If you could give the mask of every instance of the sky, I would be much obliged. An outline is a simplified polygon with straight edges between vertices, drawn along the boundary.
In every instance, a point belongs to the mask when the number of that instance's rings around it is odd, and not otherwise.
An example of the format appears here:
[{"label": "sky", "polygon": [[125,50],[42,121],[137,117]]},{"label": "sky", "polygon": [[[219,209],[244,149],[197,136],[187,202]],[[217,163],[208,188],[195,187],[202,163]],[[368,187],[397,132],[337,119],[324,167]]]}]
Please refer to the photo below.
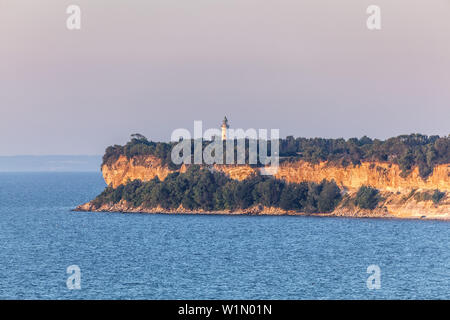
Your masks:
[{"label": "sky", "polygon": [[[178,128],[193,130],[193,120],[203,120],[203,128],[219,127],[225,114],[233,128],[280,129],[280,136],[348,138],[366,135],[381,139],[402,134],[415,133],[446,135],[450,134],[450,0],[342,0],[338,1],[324,0],[126,0],[0,0],[0,155],[101,154],[108,145],[126,143],[130,134],[138,132],[155,141],[169,141],[172,131]],[[74,3],[81,8],[81,30],[68,30],[66,8]],[[366,8],[373,3],[381,8],[381,30],[368,30]]]}]

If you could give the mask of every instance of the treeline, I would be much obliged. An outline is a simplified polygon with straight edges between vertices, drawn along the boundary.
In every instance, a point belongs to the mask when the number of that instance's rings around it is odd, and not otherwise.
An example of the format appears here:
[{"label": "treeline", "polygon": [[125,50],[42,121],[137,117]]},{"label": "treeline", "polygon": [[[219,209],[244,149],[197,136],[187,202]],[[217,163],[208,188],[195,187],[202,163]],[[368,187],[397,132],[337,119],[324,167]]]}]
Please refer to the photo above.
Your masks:
[{"label": "treeline", "polygon": [[293,210],[311,213],[332,212],[342,198],[341,191],[334,181],[323,181],[319,183],[289,183],[265,176],[257,176],[241,181],[233,180],[222,173],[214,172],[202,167],[193,165],[184,173],[173,173],[169,175],[161,182],[157,177],[147,183],[139,180],[130,181],[125,185],[121,185],[116,188],[108,187],[92,202],[98,209],[102,204],[114,204],[124,200],[135,207],[155,208],[159,206],[165,209],[175,209],[181,205],[186,209],[192,210],[201,209],[208,211],[233,210],[246,209],[256,205],[281,208],[287,210]]},{"label": "treeline", "polygon": [[[172,148],[177,144],[173,142],[169,143],[159,142],[154,142],[149,140],[141,134],[132,134],[130,141],[123,146],[117,145],[107,147],[103,158],[102,165],[107,164],[111,164],[117,160],[122,155],[126,156],[129,160],[137,156],[145,156],[149,155],[157,157],[162,160],[162,165],[166,165],[171,169],[176,169],[181,166],[174,164],[171,160],[171,156]],[[249,146],[250,144],[248,139],[244,139],[239,143],[243,142],[245,147],[244,163],[249,164]],[[234,140],[233,154],[234,152],[234,159],[239,159],[238,152],[238,142]],[[191,140],[191,163],[194,163],[194,140]],[[225,142],[223,142],[223,163],[226,163],[227,151]],[[212,142],[203,139],[202,144],[202,150]],[[270,140],[267,144],[267,155],[271,156],[271,147]],[[259,146],[256,140],[256,146],[257,154],[259,151]],[[257,158],[258,162],[254,166],[261,166],[261,164]]]},{"label": "treeline", "polygon": [[[414,167],[418,166],[421,177],[425,178],[432,173],[434,166],[439,164],[450,163],[450,137],[429,136],[417,134],[403,135],[385,140],[372,139],[365,136],[361,138],[341,139],[306,138],[296,138],[289,136],[285,139],[280,139],[280,146],[279,155],[283,161],[302,159],[306,161],[316,163],[322,161],[328,161],[340,165],[357,165],[364,161],[373,161],[390,162],[399,165],[403,175],[407,175]],[[112,146],[107,148],[103,160],[103,164],[112,163],[122,154],[130,158],[139,155],[153,155],[162,159],[163,163],[172,168],[178,167],[171,162],[171,151],[175,143],[164,143],[148,141],[143,135],[135,134],[125,146]],[[248,140],[246,146],[246,159],[248,159]],[[270,155],[270,142],[268,147]],[[205,146],[210,142],[204,142]]]},{"label": "treeline", "polygon": [[152,155],[161,159],[163,165],[169,166],[169,168],[174,169],[177,167],[172,163],[171,158],[171,151],[175,143],[169,143],[157,142],[149,141],[147,138],[140,134],[132,134],[131,139],[128,143],[123,146],[119,145],[115,145],[107,147],[104,154],[103,158],[102,165],[111,164],[117,160],[121,155],[123,155],[130,159],[137,156],[141,156]]},{"label": "treeline", "polygon": [[399,165],[404,175],[408,174],[416,165],[419,169],[420,175],[424,178],[431,174],[435,165],[447,163],[450,163],[450,137],[429,136],[418,134],[411,134],[390,138],[384,141],[376,139],[371,139],[365,136],[359,139],[353,138],[347,140],[343,139],[332,139],[312,138],[314,139],[288,137],[280,142],[280,154],[284,156],[298,157],[310,162],[327,161],[340,164],[345,166],[349,164],[357,165],[364,161],[375,161],[390,162]]}]

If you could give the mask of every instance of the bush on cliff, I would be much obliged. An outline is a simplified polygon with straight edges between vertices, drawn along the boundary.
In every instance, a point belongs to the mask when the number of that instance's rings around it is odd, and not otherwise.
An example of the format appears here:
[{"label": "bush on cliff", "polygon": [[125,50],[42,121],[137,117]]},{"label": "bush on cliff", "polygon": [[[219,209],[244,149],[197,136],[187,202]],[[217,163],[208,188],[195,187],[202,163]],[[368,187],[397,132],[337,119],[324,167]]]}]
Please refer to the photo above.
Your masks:
[{"label": "bush on cliff", "polygon": [[438,204],[444,197],[445,196],[445,192],[442,192],[437,189],[433,192],[432,199],[432,200],[434,204]]},{"label": "bush on cliff", "polygon": [[363,209],[368,209],[372,210],[376,208],[378,204],[381,199],[381,197],[378,189],[367,186],[361,186],[358,191],[356,195],[355,202],[357,206]]},{"label": "bush on cliff", "polygon": [[437,189],[433,191],[428,191],[418,192],[414,194],[414,199],[418,202],[429,201],[433,201],[434,204],[439,204],[441,200],[445,197],[445,192],[441,192],[441,191]]}]

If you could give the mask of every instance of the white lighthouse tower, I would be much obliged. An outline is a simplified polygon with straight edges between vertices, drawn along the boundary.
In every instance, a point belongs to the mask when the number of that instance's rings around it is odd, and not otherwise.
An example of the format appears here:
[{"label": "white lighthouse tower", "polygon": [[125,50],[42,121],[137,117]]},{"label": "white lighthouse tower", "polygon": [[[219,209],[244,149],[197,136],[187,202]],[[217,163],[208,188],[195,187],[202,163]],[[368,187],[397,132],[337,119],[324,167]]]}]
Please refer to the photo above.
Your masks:
[{"label": "white lighthouse tower", "polygon": [[229,127],[227,117],[225,116],[223,121],[222,124],[221,128],[222,130],[222,140],[226,140],[227,138],[227,130]]}]

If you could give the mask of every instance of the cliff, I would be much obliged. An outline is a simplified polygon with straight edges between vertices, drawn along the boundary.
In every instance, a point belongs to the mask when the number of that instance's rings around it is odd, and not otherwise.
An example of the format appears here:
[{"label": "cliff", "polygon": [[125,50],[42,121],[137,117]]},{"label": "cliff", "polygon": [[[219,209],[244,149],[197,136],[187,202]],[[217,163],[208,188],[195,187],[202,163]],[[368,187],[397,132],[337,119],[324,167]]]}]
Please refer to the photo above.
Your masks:
[{"label": "cliff", "polygon": [[[103,177],[107,185],[111,185],[115,188],[121,184],[125,184],[130,180],[136,180],[149,181],[156,177],[163,181],[166,178],[168,174],[178,171],[179,172],[185,172],[187,168],[183,165],[179,170],[172,170],[167,167],[162,165],[162,161],[158,158],[153,156],[140,156],[130,159],[122,155],[113,164],[106,164],[101,167],[102,171]],[[227,165],[215,165],[213,169],[223,172],[233,179],[242,180],[256,173],[256,169],[249,166]]]},{"label": "cliff", "polygon": [[148,181],[157,176],[160,180],[164,180],[173,170],[171,170],[166,166],[162,166],[162,161],[158,158],[152,156],[138,157],[132,159],[128,159],[124,156],[120,156],[115,162],[110,165],[103,165],[101,169],[102,169],[103,178],[108,185],[111,185],[115,188],[122,184],[126,184],[128,180],[137,180]]},{"label": "cliff", "polygon": [[[376,217],[438,219],[450,219],[450,164],[446,164],[435,166],[432,174],[425,179],[420,177],[418,168],[414,168],[407,176],[402,175],[399,166],[395,164],[380,162],[364,162],[359,165],[338,166],[325,162],[315,164],[299,160],[292,162],[283,162],[276,173],[275,178],[294,183],[305,182],[319,182],[323,180],[334,180],[346,193],[343,200],[333,212],[324,215],[354,217]],[[131,180],[137,180],[148,181],[156,177],[163,181],[170,173],[177,171],[185,172],[187,167],[183,166],[178,170],[172,170],[162,164],[161,159],[151,156],[140,156],[130,159],[121,155],[115,162],[103,165],[102,170],[103,176],[107,184],[116,187]],[[122,202],[114,205],[104,205],[97,209],[90,203],[79,206],[76,210],[85,211],[101,211],[186,213],[205,213],[198,210],[191,212],[181,207],[173,210],[164,210],[160,208],[136,208],[126,203]],[[361,185],[366,185],[379,189],[381,193],[382,200],[374,210],[367,210],[356,207],[353,200],[358,189]],[[232,179],[242,180],[256,174],[259,169],[245,165],[214,165],[211,169],[225,173]],[[305,213],[281,210],[275,208],[253,207],[239,213],[246,214],[285,214],[292,215]],[[445,193],[438,205],[429,199],[419,199],[413,195],[420,193],[429,193],[436,188]],[[236,212],[207,212],[210,213],[232,214]]]},{"label": "cliff", "polygon": [[338,185],[348,190],[353,191],[363,185],[367,185],[378,189],[382,191],[401,192],[408,192],[414,189],[437,189],[448,192],[450,191],[450,164],[439,165],[435,167],[432,174],[426,179],[420,177],[418,167],[414,168],[411,173],[402,178],[401,174],[401,170],[398,165],[394,164],[377,162],[363,162],[361,165],[344,167],[334,166],[324,162],[317,164],[313,164],[302,161],[298,161],[293,163],[286,163],[281,165],[275,177],[290,182],[296,182],[309,181],[318,182],[324,179],[330,180],[334,179]]},{"label": "cliff", "polygon": [[[349,191],[354,191],[363,185],[368,185],[382,191],[399,192],[409,192],[414,189],[425,189],[432,190],[437,189],[450,193],[450,164],[439,165],[435,167],[432,174],[425,179],[420,177],[418,168],[414,168],[411,173],[404,177],[401,176],[401,170],[398,165],[394,164],[378,162],[364,162],[360,165],[355,166],[351,165],[345,167],[332,165],[326,162],[315,164],[299,160],[294,162],[285,162],[281,164],[274,178],[292,182],[319,182],[323,180],[334,180],[341,187]],[[136,180],[148,181],[157,176],[160,180],[164,180],[169,173],[177,171],[161,165],[161,160],[153,156],[137,157],[130,160],[123,156],[110,165],[102,165],[103,176],[107,184],[116,187],[121,184],[125,184],[129,180]],[[258,169],[244,165],[213,165],[215,170],[223,172],[233,179],[242,180],[257,173]],[[185,172],[184,166],[178,171]]]}]

